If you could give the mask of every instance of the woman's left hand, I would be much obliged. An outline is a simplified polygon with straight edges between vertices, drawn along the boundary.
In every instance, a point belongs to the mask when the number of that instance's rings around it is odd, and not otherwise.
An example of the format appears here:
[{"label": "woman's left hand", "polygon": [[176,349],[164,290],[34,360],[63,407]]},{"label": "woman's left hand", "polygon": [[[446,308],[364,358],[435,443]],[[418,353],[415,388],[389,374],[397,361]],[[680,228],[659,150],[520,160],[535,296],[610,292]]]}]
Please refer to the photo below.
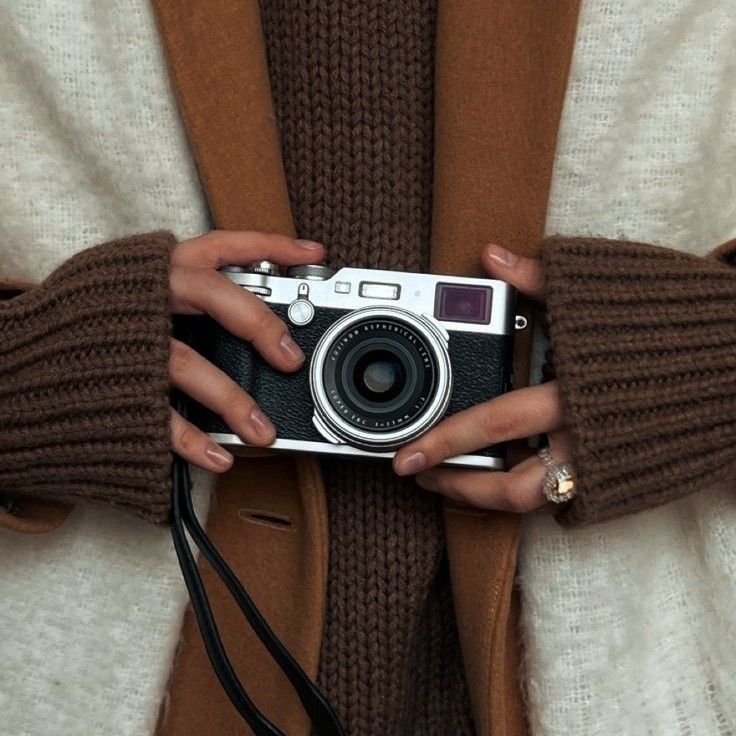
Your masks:
[{"label": "woman's left hand", "polygon": [[[570,438],[564,427],[564,417],[557,381],[513,391],[453,415],[417,440],[398,451],[392,464],[397,475],[417,475],[417,483],[424,488],[441,493],[456,501],[478,507],[526,513],[547,503],[541,488],[547,471],[538,456],[529,457],[507,472],[462,470],[436,466],[448,458],[473,452],[497,443],[547,433],[552,455],[556,461],[569,460]],[[489,275],[512,284],[522,293],[538,301],[544,301],[546,282],[542,261],[520,257],[496,245],[488,245],[483,254],[483,264]]]}]

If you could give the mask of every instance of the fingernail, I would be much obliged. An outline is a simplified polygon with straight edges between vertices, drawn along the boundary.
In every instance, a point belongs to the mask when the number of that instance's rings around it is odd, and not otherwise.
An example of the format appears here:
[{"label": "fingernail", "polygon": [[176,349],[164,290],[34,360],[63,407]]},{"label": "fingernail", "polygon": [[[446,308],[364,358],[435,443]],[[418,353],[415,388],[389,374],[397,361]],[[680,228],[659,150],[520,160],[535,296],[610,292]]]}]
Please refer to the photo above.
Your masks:
[{"label": "fingernail", "polygon": [[297,246],[307,249],[315,250],[324,247],[319,243],[314,241],[303,239],[296,239],[295,242]]},{"label": "fingernail", "polygon": [[214,444],[207,447],[205,453],[210,460],[216,465],[222,468],[227,468],[232,464],[234,456],[219,446]]},{"label": "fingernail", "polygon": [[250,415],[250,421],[256,432],[263,437],[269,437],[275,435],[276,431],[274,426],[265,414],[258,408],[254,408]]},{"label": "fingernail", "polygon": [[281,347],[284,354],[291,362],[303,362],[305,357],[303,351],[288,333],[281,338]]},{"label": "fingernail", "polygon": [[513,267],[518,263],[519,257],[515,254],[496,244],[487,244],[486,251],[489,257],[507,267]]},{"label": "fingernail", "polygon": [[417,473],[426,467],[427,461],[425,455],[420,452],[416,452],[399,461],[396,466],[396,472],[400,475],[409,475]]}]

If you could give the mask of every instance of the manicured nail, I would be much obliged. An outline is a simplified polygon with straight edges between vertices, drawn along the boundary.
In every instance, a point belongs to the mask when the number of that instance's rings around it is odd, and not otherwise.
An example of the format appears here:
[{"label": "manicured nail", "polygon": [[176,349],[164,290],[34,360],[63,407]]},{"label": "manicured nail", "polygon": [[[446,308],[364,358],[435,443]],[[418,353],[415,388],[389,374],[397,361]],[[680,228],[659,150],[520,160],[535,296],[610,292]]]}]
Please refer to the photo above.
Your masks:
[{"label": "manicured nail", "polygon": [[425,455],[420,452],[416,452],[399,461],[396,466],[396,472],[400,475],[409,475],[417,473],[426,467],[427,461]]},{"label": "manicured nail", "polygon": [[212,462],[219,467],[223,468],[227,468],[233,463],[233,456],[228,452],[219,446],[214,444],[208,446],[205,453]]},{"label": "manicured nail", "polygon": [[268,418],[260,409],[256,407],[252,411],[250,415],[250,421],[257,434],[263,437],[270,437],[275,435],[276,431],[274,426]]},{"label": "manicured nail", "polygon": [[295,242],[298,246],[307,249],[314,250],[322,248],[322,244],[314,241],[302,239],[296,239]]},{"label": "manicured nail", "polygon": [[515,254],[496,244],[488,244],[486,250],[488,256],[504,266],[509,267],[513,267],[518,263],[519,257]]},{"label": "manicured nail", "polygon": [[292,362],[303,362],[305,357],[303,351],[288,333],[282,337],[280,345],[285,356]]}]

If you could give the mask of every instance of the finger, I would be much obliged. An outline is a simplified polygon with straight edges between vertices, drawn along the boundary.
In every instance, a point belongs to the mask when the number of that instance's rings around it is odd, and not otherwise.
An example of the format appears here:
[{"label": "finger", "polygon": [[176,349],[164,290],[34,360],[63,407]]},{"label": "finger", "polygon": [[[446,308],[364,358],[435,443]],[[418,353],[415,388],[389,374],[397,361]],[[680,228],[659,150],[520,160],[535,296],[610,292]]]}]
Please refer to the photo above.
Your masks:
[{"label": "finger", "polygon": [[553,456],[558,461],[566,461],[571,459],[572,455],[572,437],[566,429],[562,430],[548,433],[548,443]]},{"label": "finger", "polygon": [[181,243],[175,247],[172,256],[172,264],[178,266],[202,267],[216,269],[228,265],[246,265],[254,261],[267,260],[286,266],[321,262],[324,257],[324,246],[313,241],[296,239],[278,234],[271,234],[252,231],[227,231],[217,230]]},{"label": "finger", "polygon": [[170,282],[175,311],[182,313],[207,313],[227,330],[237,336],[252,343],[261,355],[273,366],[284,371],[293,371],[300,367],[304,360],[304,354],[290,335],[287,327],[264,302],[246,289],[242,288],[215,271],[201,269],[177,268],[171,272]]},{"label": "finger", "polygon": [[531,436],[556,429],[562,424],[563,415],[557,381],[547,383],[510,392],[451,416],[414,442],[401,449],[394,458],[394,470],[400,475],[410,475],[438,464],[449,458],[464,454],[502,442]]},{"label": "finger", "polygon": [[496,244],[489,244],[482,253],[482,260],[485,268],[489,275],[507,282],[513,285],[523,294],[537,301],[544,301],[546,294],[546,278],[543,264],[541,260],[522,257]]},{"label": "finger", "polygon": [[171,383],[202,404],[220,415],[236,434],[251,444],[259,446],[270,445],[276,439],[276,431],[273,425],[249,395],[224,373],[184,343],[172,339],[169,366],[169,370]]},{"label": "finger", "polygon": [[526,513],[546,504],[542,491],[545,468],[537,456],[528,459],[508,472],[461,470],[445,468],[437,468],[420,473],[416,479],[418,484],[425,489],[439,493],[459,503],[485,509],[492,509],[522,513]]},{"label": "finger", "polygon": [[172,409],[170,423],[172,448],[176,453],[186,460],[208,471],[219,473],[224,472],[232,466],[233,456],[223,448],[215,443],[204,433]]}]

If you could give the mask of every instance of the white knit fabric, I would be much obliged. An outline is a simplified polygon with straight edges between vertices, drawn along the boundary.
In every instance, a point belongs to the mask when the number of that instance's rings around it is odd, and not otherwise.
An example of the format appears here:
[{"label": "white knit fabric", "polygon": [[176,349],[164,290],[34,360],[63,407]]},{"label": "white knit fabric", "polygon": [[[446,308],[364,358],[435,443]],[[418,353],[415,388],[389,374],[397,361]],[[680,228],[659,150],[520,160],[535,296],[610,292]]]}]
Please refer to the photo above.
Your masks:
[{"label": "white knit fabric", "polygon": [[[38,281],[73,253],[105,239],[161,228],[169,228],[182,238],[207,230],[206,209],[168,82],[161,48],[148,0],[1,0],[0,5],[0,273]],[[186,595],[167,531],[104,509],[79,507],[57,533],[28,537],[0,530],[0,736],[147,736],[153,732],[180,628]]]},{"label": "white knit fabric", "polygon": [[[726,489],[706,489],[689,499],[628,518],[572,532],[561,530],[549,516],[531,516],[525,525],[520,564],[526,643],[526,671],[534,736],[723,736],[736,734],[736,482]],[[701,254],[736,233],[736,6],[729,0],[588,0],[584,5],[558,151],[548,232],[642,239]]]},{"label": "white knit fabric", "polygon": [[78,250],[103,240],[166,227],[181,237],[199,234],[207,228],[206,207],[167,76],[163,52],[148,0],[1,0],[0,11],[0,184],[2,271],[37,281]]}]

